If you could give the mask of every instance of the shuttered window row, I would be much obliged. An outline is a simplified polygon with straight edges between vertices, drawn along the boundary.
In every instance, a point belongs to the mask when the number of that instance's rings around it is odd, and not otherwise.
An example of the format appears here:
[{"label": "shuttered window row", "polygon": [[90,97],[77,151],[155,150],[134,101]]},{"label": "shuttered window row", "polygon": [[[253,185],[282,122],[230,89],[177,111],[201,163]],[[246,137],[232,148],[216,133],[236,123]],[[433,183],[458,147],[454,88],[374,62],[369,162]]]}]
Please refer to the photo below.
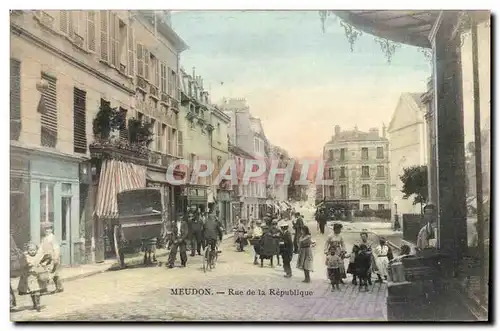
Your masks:
[{"label": "shuttered window row", "polygon": [[120,139],[123,140],[127,141],[128,139],[127,120],[127,110],[123,108],[120,107],[120,109],[121,125],[119,135]]},{"label": "shuttered window row", "polygon": [[134,74],[135,65],[134,45],[135,45],[134,38],[134,34],[133,30],[131,26],[129,26],[128,29],[128,74],[131,76],[135,75]]},{"label": "shuttered window row", "polygon": [[182,131],[178,131],[178,138],[177,155],[179,157],[183,157],[183,138]]},{"label": "shuttered window row", "polygon": [[73,103],[73,128],[74,150],[75,153],[81,153],[85,154],[87,151],[86,123],[86,92],[77,88],[74,88]]},{"label": "shuttered window row", "polygon": [[104,10],[100,10],[100,41],[101,47],[100,54],[101,60],[108,62],[109,58],[108,49],[108,43],[109,45],[108,38],[108,11]]},{"label": "shuttered window row", "polygon": [[111,50],[110,53],[111,57],[110,62],[113,65],[117,68],[119,67],[119,60],[118,51],[119,47],[118,44],[119,40],[118,37],[119,30],[118,23],[118,19],[116,13],[110,13],[110,19],[109,23],[110,29],[110,46]]},{"label": "shuttered window row", "polygon": [[15,59],[10,59],[10,133],[11,131],[10,139],[14,140],[18,140],[19,138],[21,126],[21,62]]},{"label": "shuttered window row", "polygon": [[165,63],[161,63],[161,72],[160,70],[161,76],[161,92],[166,93],[167,93],[167,67]]},{"label": "shuttered window row", "polygon": [[42,73],[42,79],[48,82],[48,89],[42,93],[43,103],[44,107],[41,116],[41,145],[47,147],[55,147],[57,142],[58,115],[57,112],[57,92],[56,85],[57,79],[44,73]]}]

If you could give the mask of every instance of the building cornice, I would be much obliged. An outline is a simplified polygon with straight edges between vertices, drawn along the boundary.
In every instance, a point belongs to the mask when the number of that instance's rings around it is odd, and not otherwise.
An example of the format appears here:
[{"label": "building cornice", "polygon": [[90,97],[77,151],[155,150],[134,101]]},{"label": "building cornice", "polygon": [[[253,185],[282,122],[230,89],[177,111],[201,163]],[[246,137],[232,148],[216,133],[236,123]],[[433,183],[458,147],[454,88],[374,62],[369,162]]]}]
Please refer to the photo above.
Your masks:
[{"label": "building cornice", "polygon": [[227,124],[231,122],[231,117],[222,112],[221,110],[216,107],[211,107],[211,110],[214,115],[218,118],[222,120]]},{"label": "building cornice", "polygon": [[135,90],[130,88],[119,82],[111,78],[105,74],[78,60],[73,57],[67,53],[60,50],[54,46],[42,39],[33,34],[15,23],[11,23],[11,33],[14,33],[19,36],[50,52],[68,62],[76,66],[90,74],[105,82],[110,84],[119,89],[131,95],[135,95]]},{"label": "building cornice", "polygon": [[11,154],[18,153],[26,155],[35,155],[45,157],[50,156],[64,161],[79,162],[83,162],[91,160],[88,156],[64,153],[51,148],[28,146],[20,142],[10,140],[10,150]]}]

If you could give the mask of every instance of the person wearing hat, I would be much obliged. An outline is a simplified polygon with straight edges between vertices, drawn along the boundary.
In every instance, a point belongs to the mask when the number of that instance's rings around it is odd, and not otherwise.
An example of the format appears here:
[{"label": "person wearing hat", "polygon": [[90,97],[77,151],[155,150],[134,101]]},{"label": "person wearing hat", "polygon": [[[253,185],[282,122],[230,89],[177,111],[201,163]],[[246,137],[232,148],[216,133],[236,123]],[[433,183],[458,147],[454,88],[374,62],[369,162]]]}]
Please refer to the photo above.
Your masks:
[{"label": "person wearing hat", "polygon": [[382,283],[383,279],[387,281],[387,270],[389,262],[388,253],[389,255],[389,248],[384,237],[379,237],[379,244],[374,248],[373,252],[375,256],[375,261],[377,269],[377,274],[378,280],[376,281]]},{"label": "person wearing hat", "polygon": [[178,248],[179,249],[182,268],[186,266],[187,260],[186,248],[189,232],[188,223],[185,221],[182,213],[178,213],[177,218],[172,230],[172,245],[168,260],[167,267],[173,269],[176,258]]},{"label": "person wearing hat", "polygon": [[[279,226],[278,225],[278,219],[273,219],[271,223],[271,227],[269,230],[272,234],[276,241],[276,245],[280,246],[279,245],[281,240],[281,231]],[[280,259],[280,257],[279,248],[276,257],[277,257],[277,266],[281,266]]]},{"label": "person wearing hat", "polygon": [[250,233],[251,238],[251,242],[254,248],[254,260],[253,264],[258,266],[258,260],[260,253],[260,239],[262,238],[263,234],[263,230],[261,226],[261,220],[255,220],[255,224],[254,226],[251,230],[251,235]]},{"label": "person wearing hat", "polygon": [[288,278],[292,277],[291,261],[293,256],[293,242],[291,233],[289,230],[289,225],[286,221],[282,220],[278,224],[281,230],[280,254],[281,254],[283,262],[283,266],[285,274],[284,278]]},{"label": "person wearing hat", "polygon": [[56,238],[53,233],[53,224],[49,222],[45,222],[41,224],[44,235],[41,241],[39,250],[42,255],[46,255],[50,256],[50,263],[48,267],[50,271],[51,277],[54,283],[56,288],[56,292],[63,292],[63,287],[59,273],[61,259],[60,246]]},{"label": "person wearing hat", "polygon": [[302,229],[305,225],[303,220],[303,216],[299,213],[294,214],[296,218],[293,223],[294,233],[294,254],[298,254],[299,246],[299,239],[302,233]]},{"label": "person wearing hat", "polygon": [[190,236],[191,252],[190,256],[195,256],[195,250],[199,256],[201,254],[201,249],[204,248],[202,234],[203,222],[201,217],[196,217],[191,211],[188,215],[188,223],[190,232]]}]

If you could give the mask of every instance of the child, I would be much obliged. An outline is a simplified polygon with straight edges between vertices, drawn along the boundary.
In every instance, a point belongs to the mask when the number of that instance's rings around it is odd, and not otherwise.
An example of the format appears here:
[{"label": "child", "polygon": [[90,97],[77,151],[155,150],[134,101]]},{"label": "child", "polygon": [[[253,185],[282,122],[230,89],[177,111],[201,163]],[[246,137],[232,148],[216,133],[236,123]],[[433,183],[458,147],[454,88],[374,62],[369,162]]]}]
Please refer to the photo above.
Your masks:
[{"label": "child", "polygon": [[27,244],[27,251],[25,254],[27,263],[19,282],[18,290],[20,295],[30,294],[33,304],[33,308],[39,311],[41,310],[40,301],[40,295],[41,291],[46,289],[48,275],[45,266],[47,260],[44,255],[38,253],[38,247],[32,243]]},{"label": "child", "polygon": [[338,290],[340,290],[339,285],[341,281],[341,274],[340,267],[343,262],[339,255],[338,249],[334,246],[330,248],[328,254],[326,258],[325,264],[327,268],[328,277],[330,281],[332,286],[331,291],[334,292],[334,286]]},{"label": "child", "polygon": [[348,267],[347,272],[348,273],[353,275],[352,283],[353,285],[357,285],[356,272],[356,268],[355,259],[359,252],[359,247],[358,245],[354,245],[351,253],[349,258],[349,260],[350,258]]},{"label": "child", "polygon": [[363,286],[367,292],[368,290],[368,283],[370,275],[371,261],[371,257],[368,251],[368,247],[364,244],[359,245],[359,251],[356,257],[355,256],[356,274],[359,279],[359,289],[361,290]]}]

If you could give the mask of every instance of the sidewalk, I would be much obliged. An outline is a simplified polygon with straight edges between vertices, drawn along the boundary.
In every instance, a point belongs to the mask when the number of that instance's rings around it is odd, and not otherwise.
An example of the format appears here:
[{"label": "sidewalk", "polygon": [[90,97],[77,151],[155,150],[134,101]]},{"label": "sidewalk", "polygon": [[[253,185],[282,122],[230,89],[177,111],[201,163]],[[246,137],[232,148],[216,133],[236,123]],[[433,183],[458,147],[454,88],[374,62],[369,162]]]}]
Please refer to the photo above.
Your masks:
[{"label": "sidewalk", "polygon": [[[119,267],[119,262],[115,259],[110,259],[100,263],[80,265],[81,266],[74,266],[62,267],[60,271],[60,278],[63,283],[95,275],[101,273],[113,270]],[[133,254],[133,256],[125,258],[127,266],[134,266],[143,263],[143,253]],[[169,252],[167,249],[157,249],[156,254],[156,258],[167,256]],[[10,278],[13,291],[17,293],[17,289],[19,282],[19,278]],[[231,233],[223,236],[223,241],[233,237],[233,233]]]}]

